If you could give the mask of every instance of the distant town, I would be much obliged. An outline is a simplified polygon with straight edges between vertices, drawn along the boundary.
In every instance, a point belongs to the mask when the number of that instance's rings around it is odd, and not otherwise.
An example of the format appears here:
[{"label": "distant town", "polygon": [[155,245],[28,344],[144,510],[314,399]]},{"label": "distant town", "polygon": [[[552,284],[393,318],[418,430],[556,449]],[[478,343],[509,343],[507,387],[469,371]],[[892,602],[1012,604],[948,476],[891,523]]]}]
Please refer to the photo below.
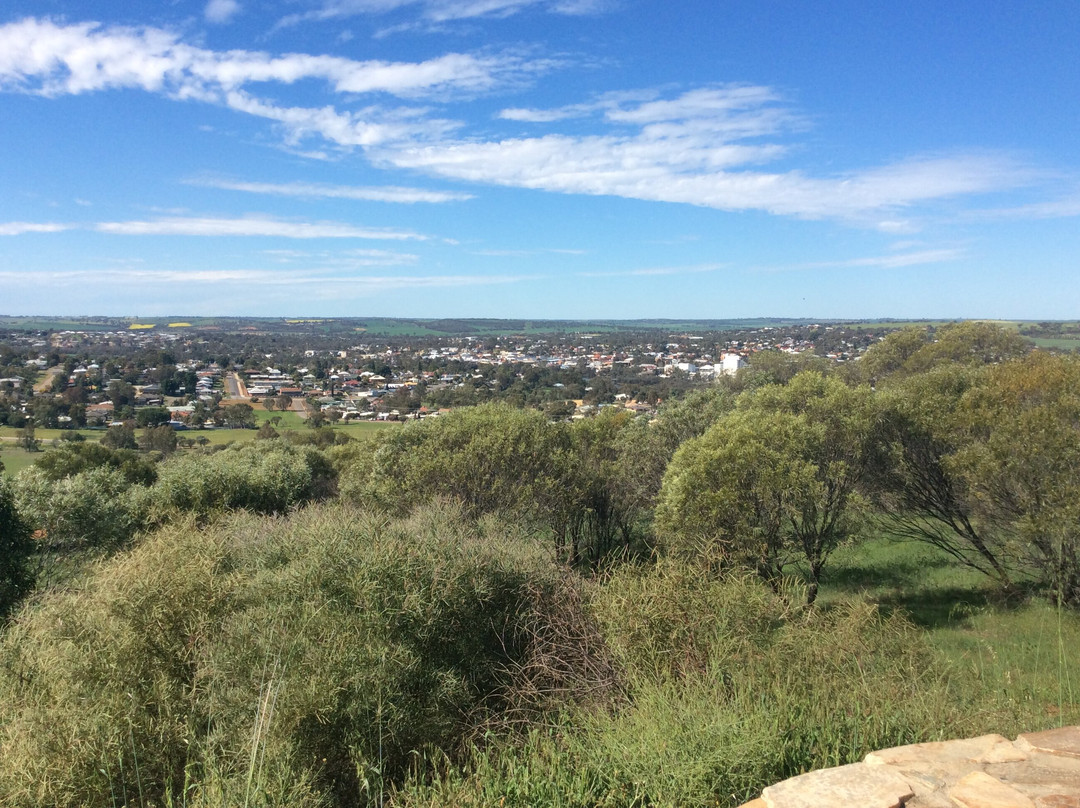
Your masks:
[{"label": "distant town", "polygon": [[[430,418],[453,408],[495,400],[543,409],[554,419],[583,418],[607,406],[650,414],[662,400],[698,385],[776,363],[849,363],[901,323],[702,322],[553,323],[508,321],[384,321],[314,320],[260,320],[128,322],[88,318],[81,322],[13,321],[0,322],[0,426],[58,428],[104,427],[133,422],[142,427],[168,424],[177,430],[256,426],[255,411],[292,412],[311,424]],[[1021,326],[1032,334],[1062,335],[1060,323]]]},{"label": "distant town", "polygon": [[836,362],[852,361],[890,329],[813,324],[767,326],[703,332],[644,330],[516,335],[414,335],[360,339],[354,334],[289,331],[296,321],[284,321],[284,332],[206,329],[185,325],[181,328],[128,327],[121,330],[0,330],[0,424],[19,427],[26,418],[45,428],[108,426],[134,419],[141,408],[164,408],[169,418],[157,417],[178,429],[254,425],[254,420],[230,414],[230,407],[243,404],[270,411],[292,411],[316,421],[393,420],[429,417],[451,408],[495,399],[545,408],[558,418],[584,417],[607,405],[649,413],[664,397],[723,375],[733,376],[757,354],[769,351]]}]

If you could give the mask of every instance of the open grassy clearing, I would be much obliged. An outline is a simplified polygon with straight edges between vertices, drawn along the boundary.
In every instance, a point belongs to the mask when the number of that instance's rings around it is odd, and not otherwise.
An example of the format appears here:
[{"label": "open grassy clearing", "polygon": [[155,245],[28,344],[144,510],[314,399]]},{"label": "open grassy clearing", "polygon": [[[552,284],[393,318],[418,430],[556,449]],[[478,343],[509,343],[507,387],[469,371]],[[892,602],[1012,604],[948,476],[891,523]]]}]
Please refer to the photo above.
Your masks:
[{"label": "open grassy clearing", "polygon": [[40,453],[31,453],[21,449],[8,446],[0,447],[0,460],[3,464],[4,468],[4,476],[11,477],[30,465],[40,456]]},{"label": "open grassy clearing", "polygon": [[820,596],[823,607],[834,608],[848,600],[861,600],[875,604],[884,612],[901,612],[922,630],[953,670],[957,686],[980,689],[991,695],[1000,726],[994,730],[1006,735],[1036,727],[1080,722],[1080,614],[1058,609],[1041,597],[1004,596],[984,575],[958,566],[945,553],[925,544],[877,538],[838,550],[832,558]]},{"label": "open grassy clearing", "polygon": [[[64,435],[70,435],[73,430],[47,429],[36,429],[35,436],[40,442],[42,452],[27,452],[16,445],[22,430],[9,427],[0,427],[0,459],[4,464],[4,476],[11,477],[34,463],[51,446],[61,441]],[[210,446],[216,446],[253,441],[257,433],[256,429],[215,429],[178,431],[178,438],[198,441],[204,437]],[[382,430],[398,427],[400,422],[357,422],[324,427],[346,435],[351,438],[361,440],[369,439]],[[284,416],[277,428],[279,432],[310,430],[296,412],[272,413],[256,410],[256,418],[260,424],[274,415]],[[92,441],[99,441],[106,431],[102,429],[73,431]],[[143,429],[136,429],[136,437],[141,436]]]},{"label": "open grassy clearing", "polygon": [[[88,440],[99,440],[104,433],[105,429],[80,429],[76,430],[62,429],[36,428],[34,437],[44,445],[53,440],[59,440],[65,435],[69,435],[74,432],[78,433]],[[16,440],[22,436],[22,428],[4,426],[0,428],[0,442],[10,442]]]},{"label": "open grassy clearing", "polygon": [[[186,430],[177,433],[179,438],[197,439],[205,437],[211,445],[223,445],[229,443],[255,440],[257,429],[206,429],[204,430]],[[357,439],[367,439],[382,430],[401,425],[393,422],[363,422],[365,423],[340,424],[324,427]],[[275,428],[281,433],[289,431],[311,431],[295,413],[285,413],[295,417],[295,425],[286,421]],[[269,418],[258,418],[260,423]]]},{"label": "open grassy clearing", "polygon": [[305,427],[305,422],[298,412],[290,410],[286,411],[268,411],[264,409],[256,407],[254,410],[256,421],[259,425],[274,418],[279,418],[277,429],[290,429]]}]

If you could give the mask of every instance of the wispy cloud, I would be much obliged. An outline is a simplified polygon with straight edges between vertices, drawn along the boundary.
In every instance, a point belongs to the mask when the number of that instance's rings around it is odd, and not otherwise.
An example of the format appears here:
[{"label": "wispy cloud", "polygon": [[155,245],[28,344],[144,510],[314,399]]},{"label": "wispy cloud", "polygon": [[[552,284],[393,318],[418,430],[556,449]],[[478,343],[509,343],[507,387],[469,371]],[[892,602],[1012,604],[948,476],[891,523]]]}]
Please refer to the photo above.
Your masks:
[{"label": "wispy cloud", "polygon": [[575,135],[551,134],[491,141],[463,140],[411,145],[394,144],[370,153],[392,165],[466,181],[568,193],[618,196],[653,201],[678,202],[733,211],[760,210],[780,215],[857,220],[886,232],[909,232],[917,227],[908,219],[890,215],[919,203],[1016,187],[1032,181],[1035,173],[1005,156],[989,153],[923,156],[856,172],[816,178],[798,170],[767,172],[754,167],[789,156],[788,136],[807,127],[805,119],[787,109],[778,93],[766,86],[728,85],[690,90],[668,98],[653,90],[605,95],[587,103],[552,109],[504,109],[499,115],[506,120],[544,123],[596,115],[613,130],[607,134]]},{"label": "wispy cloud", "polygon": [[20,222],[0,222],[0,236],[15,236],[30,233],[51,233],[60,232],[72,229],[71,225],[56,223],[42,223]]},{"label": "wispy cloud", "polygon": [[292,84],[303,79],[324,80],[335,93],[385,93],[405,97],[457,91],[478,92],[494,88],[504,75],[526,68],[520,57],[476,56],[455,52],[422,62],[356,61],[341,57],[292,53],[276,56],[263,52],[242,50],[214,51],[185,44],[173,33],[162,29],[105,26],[92,22],[64,25],[32,18],[0,26],[0,80],[6,87],[51,96],[120,88],[134,88],[167,93],[183,99],[224,100],[227,94],[254,82],[275,82]]},{"label": "wispy cloud", "polygon": [[474,198],[472,194],[458,192],[436,191],[417,188],[394,186],[341,186],[299,182],[287,183],[276,183],[252,182],[209,177],[189,179],[186,184],[243,192],[304,198],[327,198],[409,204],[416,203],[442,203],[464,201]]},{"label": "wispy cloud", "polygon": [[240,3],[235,0],[209,0],[204,10],[204,16],[207,21],[216,24],[224,24],[230,22],[242,9]]},{"label": "wispy cloud", "polygon": [[[809,262],[748,268],[754,270],[768,272],[806,271],[830,269],[892,269],[957,261],[966,257],[966,250],[958,248],[935,248],[878,256],[873,256],[833,261]],[[735,264],[729,262],[649,267],[620,270],[577,272],[577,277],[637,277],[706,274],[737,269]]]},{"label": "wispy cloud", "polygon": [[378,266],[406,266],[416,264],[419,260],[419,256],[411,253],[403,253],[389,250],[369,249],[358,249],[354,250],[310,252],[291,250],[268,250],[262,251],[279,263],[295,266],[330,268],[339,269]]},{"label": "wispy cloud", "polygon": [[522,257],[546,254],[555,254],[579,256],[588,254],[588,250],[553,248],[531,250],[521,249],[486,249],[474,251],[472,254],[480,256],[491,257]]},{"label": "wispy cloud", "polygon": [[95,287],[121,287],[132,284],[182,284],[187,288],[203,284],[220,292],[222,285],[237,284],[249,289],[272,288],[302,291],[305,296],[322,295],[328,297],[343,293],[371,294],[398,289],[452,288],[475,286],[503,285],[544,279],[538,275],[512,274],[487,275],[475,274],[443,275],[336,275],[321,273],[305,273],[250,269],[222,270],[89,269],[64,271],[24,272],[0,271],[0,282],[14,286],[40,286],[41,284],[70,285],[85,283],[92,279]]},{"label": "wispy cloud", "polygon": [[426,240],[428,236],[404,230],[362,228],[335,222],[300,222],[264,217],[226,218],[167,217],[150,220],[137,221],[104,222],[94,226],[100,232],[121,235],[212,236],[253,236],[298,239],[328,238],[394,240]]},{"label": "wispy cloud", "polygon": [[[0,27],[0,89],[54,96],[117,88],[135,88],[183,100],[201,100],[273,122],[292,149],[313,138],[343,151],[358,150],[377,165],[412,170],[459,181],[570,194],[602,195],[798,217],[840,219],[892,233],[911,232],[919,228],[918,205],[1007,190],[1046,179],[1007,156],[988,152],[917,156],[881,166],[816,176],[805,170],[763,168],[798,154],[792,136],[808,127],[804,117],[793,112],[774,88],[758,85],[720,85],[666,93],[651,89],[602,95],[586,102],[552,109],[504,108],[501,119],[521,123],[554,123],[571,118],[595,117],[592,132],[497,138],[462,131],[465,125],[429,108],[378,103],[356,108],[356,97],[374,94],[441,104],[450,98],[511,87],[553,67],[554,62],[514,55],[449,54],[421,62],[356,61],[334,56],[210,50],[182,43],[176,34],[155,28],[104,27],[96,23],[62,25],[46,20],[28,19]],[[413,5],[435,19],[510,13],[532,6],[566,14],[573,3],[544,0],[338,0],[319,6],[318,14],[375,13]],[[337,186],[234,183],[233,188],[253,192],[399,201],[451,201],[408,189],[344,189]],[[287,105],[266,95],[273,85],[291,85],[303,80],[321,81],[351,107]],[[1072,204],[1023,208],[1010,215],[1071,215]],[[139,223],[117,223],[127,231]]]},{"label": "wispy cloud", "polygon": [[887,255],[863,257],[843,260],[811,262],[763,267],[764,271],[797,271],[831,269],[894,269],[959,261],[967,257],[967,251],[962,248],[931,248],[917,251],[900,252]]},{"label": "wispy cloud", "polygon": [[651,125],[632,135],[552,135],[487,142],[461,141],[407,146],[397,145],[370,152],[375,158],[389,164],[456,180],[565,193],[616,196],[642,200],[683,203],[731,211],[757,210],[806,218],[833,218],[877,222],[884,213],[928,201],[1013,188],[1030,181],[1030,172],[1006,157],[988,154],[916,158],[880,168],[825,177],[811,177],[801,171],[765,172],[747,167],[784,156],[787,150],[781,143],[736,143],[716,137],[716,127],[705,121]]},{"label": "wispy cloud", "polygon": [[580,277],[633,277],[656,276],[711,273],[731,268],[731,264],[719,263],[708,263],[683,266],[669,266],[637,268],[624,270],[602,271],[593,271],[576,273]]},{"label": "wispy cloud", "polygon": [[1046,201],[1005,208],[972,210],[965,214],[967,218],[979,220],[1012,219],[1037,219],[1068,218],[1080,216],[1080,191],[1072,196]]},{"label": "wispy cloud", "polygon": [[458,124],[431,118],[424,109],[369,107],[345,113],[330,106],[308,108],[286,106],[247,91],[249,85],[290,85],[305,79],[323,81],[331,92],[342,94],[380,94],[409,99],[482,93],[507,84],[523,81],[551,65],[517,55],[477,55],[451,53],[421,62],[357,61],[334,56],[293,53],[275,56],[264,52],[242,50],[214,51],[182,43],[177,34],[162,29],[106,26],[91,22],[68,25],[32,18],[0,26],[0,89],[53,97],[114,89],[138,89],[179,99],[221,104],[241,112],[278,122],[294,140],[315,134],[342,146],[366,146],[390,139],[443,136]]},{"label": "wispy cloud", "polygon": [[[278,23],[279,27],[294,25],[301,22],[330,20],[365,15],[374,15],[412,8],[417,10],[420,19],[430,25],[483,17],[490,18],[509,17],[529,9],[535,9],[561,15],[575,16],[599,13],[615,5],[611,0],[323,0],[312,10],[287,16]],[[415,26],[407,25],[396,26],[396,30]]]}]

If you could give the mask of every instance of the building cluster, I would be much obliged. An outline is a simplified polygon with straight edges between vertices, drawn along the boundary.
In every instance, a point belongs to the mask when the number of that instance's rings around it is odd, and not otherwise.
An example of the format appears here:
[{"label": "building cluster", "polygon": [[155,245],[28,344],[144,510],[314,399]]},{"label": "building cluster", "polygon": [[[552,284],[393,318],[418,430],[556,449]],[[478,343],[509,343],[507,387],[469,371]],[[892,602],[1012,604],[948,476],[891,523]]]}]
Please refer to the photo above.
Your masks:
[{"label": "building cluster", "polygon": [[651,412],[659,395],[642,398],[643,385],[705,383],[718,377],[735,375],[755,353],[768,350],[790,354],[817,353],[841,362],[856,358],[879,337],[830,326],[764,327],[727,332],[626,335],[618,332],[537,337],[463,337],[445,336],[384,338],[360,344],[345,344],[346,337],[277,336],[271,333],[219,335],[187,330],[5,332],[0,337],[8,364],[0,363],[0,389],[7,406],[28,414],[29,399],[38,396],[36,412],[52,412],[39,399],[53,397],[58,414],[47,416],[60,424],[105,425],[130,416],[136,407],[168,406],[177,420],[211,411],[223,404],[247,402],[268,410],[293,409],[306,417],[317,412],[333,420],[395,419],[439,414],[459,389],[474,395],[460,397],[461,403],[497,398],[518,380],[528,380],[530,396],[541,386],[543,393],[528,400],[574,405],[559,412],[583,416],[603,406],[620,406],[639,412]]}]

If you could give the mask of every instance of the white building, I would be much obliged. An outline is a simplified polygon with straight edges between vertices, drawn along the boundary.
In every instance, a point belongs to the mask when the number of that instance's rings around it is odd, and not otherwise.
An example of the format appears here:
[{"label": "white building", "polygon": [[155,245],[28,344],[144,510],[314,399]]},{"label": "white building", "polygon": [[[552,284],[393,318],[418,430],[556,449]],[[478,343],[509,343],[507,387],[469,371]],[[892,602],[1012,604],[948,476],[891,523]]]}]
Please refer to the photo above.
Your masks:
[{"label": "white building", "polygon": [[739,369],[747,365],[744,357],[736,353],[724,353],[722,360],[722,372],[727,375],[735,375]]}]

